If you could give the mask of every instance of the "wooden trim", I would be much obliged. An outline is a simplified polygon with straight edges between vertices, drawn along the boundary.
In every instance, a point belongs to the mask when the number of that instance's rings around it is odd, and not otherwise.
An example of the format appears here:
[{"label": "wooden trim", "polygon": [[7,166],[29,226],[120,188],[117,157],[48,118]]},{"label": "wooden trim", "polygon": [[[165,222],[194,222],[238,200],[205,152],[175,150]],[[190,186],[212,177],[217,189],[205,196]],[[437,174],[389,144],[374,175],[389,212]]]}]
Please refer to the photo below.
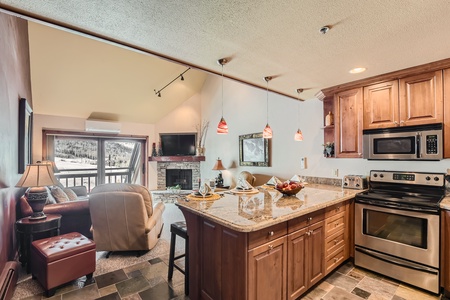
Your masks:
[{"label": "wooden trim", "polygon": [[428,72],[432,72],[448,68],[450,68],[450,58],[442,60],[425,64],[404,69],[370,77],[359,80],[338,85],[323,89],[322,88],[322,93],[328,97],[340,91],[379,83],[386,81],[395,80],[410,76]]},{"label": "wooden trim", "polygon": [[205,161],[205,156],[158,156],[154,157],[149,157],[148,159],[149,161],[166,162],[198,162]]}]

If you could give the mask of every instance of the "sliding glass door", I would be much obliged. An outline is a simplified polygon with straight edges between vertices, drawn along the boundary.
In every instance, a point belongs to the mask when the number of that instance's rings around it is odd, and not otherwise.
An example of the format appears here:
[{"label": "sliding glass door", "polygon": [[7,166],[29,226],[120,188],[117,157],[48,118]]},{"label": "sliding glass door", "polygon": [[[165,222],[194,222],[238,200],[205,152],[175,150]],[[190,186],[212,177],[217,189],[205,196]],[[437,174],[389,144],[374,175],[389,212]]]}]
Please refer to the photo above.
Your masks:
[{"label": "sliding glass door", "polygon": [[133,183],[145,185],[145,160],[146,138],[97,137],[78,135],[57,134],[45,133],[45,159],[54,161],[58,170],[55,175],[65,187],[84,185],[89,191],[97,185],[107,183]]}]

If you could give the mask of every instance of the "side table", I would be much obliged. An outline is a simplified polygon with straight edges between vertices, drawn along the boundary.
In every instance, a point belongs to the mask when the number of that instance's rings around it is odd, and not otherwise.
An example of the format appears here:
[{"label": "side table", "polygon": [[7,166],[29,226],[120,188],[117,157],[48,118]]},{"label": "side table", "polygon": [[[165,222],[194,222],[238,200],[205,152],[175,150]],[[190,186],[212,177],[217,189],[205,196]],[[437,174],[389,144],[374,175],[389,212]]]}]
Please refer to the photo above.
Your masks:
[{"label": "side table", "polygon": [[34,235],[40,233],[47,233],[48,237],[59,235],[59,231],[61,219],[62,216],[58,214],[47,214],[45,219],[35,220],[30,220],[30,217],[23,218],[16,221],[16,230],[18,235],[19,241],[19,260],[23,266],[27,265],[26,266],[27,273],[30,273],[30,256],[31,244],[34,238]]}]

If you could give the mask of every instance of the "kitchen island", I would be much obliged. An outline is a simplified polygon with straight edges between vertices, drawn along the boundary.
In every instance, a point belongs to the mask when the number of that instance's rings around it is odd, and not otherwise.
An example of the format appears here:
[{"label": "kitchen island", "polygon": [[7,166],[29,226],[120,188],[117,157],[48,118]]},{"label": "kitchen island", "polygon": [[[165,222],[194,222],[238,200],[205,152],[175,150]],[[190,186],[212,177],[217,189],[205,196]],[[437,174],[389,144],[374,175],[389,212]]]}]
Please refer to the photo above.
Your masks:
[{"label": "kitchen island", "polygon": [[276,190],[260,188],[257,194],[224,194],[219,200],[178,200],[178,205],[186,218],[189,240],[189,287],[191,299],[296,299],[350,256],[352,208],[354,195],[360,191],[325,185],[309,184],[295,196],[285,197]]}]

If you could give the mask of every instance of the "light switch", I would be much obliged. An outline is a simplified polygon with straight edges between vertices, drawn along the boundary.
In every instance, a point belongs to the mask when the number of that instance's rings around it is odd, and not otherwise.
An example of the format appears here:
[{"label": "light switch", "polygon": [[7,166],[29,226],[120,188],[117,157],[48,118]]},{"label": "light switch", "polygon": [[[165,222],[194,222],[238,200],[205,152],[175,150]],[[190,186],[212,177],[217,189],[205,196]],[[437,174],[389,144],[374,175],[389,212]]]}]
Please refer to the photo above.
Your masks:
[{"label": "light switch", "polygon": [[301,157],[300,160],[300,169],[306,169],[306,157]]}]

